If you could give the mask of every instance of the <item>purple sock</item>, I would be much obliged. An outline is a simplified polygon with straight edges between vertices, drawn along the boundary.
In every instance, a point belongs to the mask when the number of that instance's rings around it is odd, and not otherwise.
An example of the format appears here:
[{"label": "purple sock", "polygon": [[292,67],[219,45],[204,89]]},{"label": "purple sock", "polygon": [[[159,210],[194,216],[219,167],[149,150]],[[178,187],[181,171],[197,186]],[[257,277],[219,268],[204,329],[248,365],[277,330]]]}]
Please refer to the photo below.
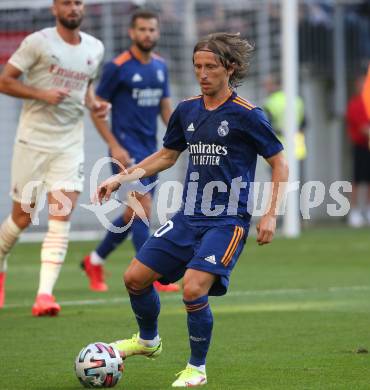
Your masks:
[{"label": "purple sock", "polygon": [[[128,229],[121,233],[115,233],[107,231],[106,235],[96,249],[96,253],[104,260],[115,248],[125,240],[129,233],[130,229]],[[113,225],[117,227],[124,227],[126,224],[124,220],[123,221],[123,216],[121,216],[114,220]]]},{"label": "purple sock", "polygon": [[191,355],[189,363],[195,366],[205,365],[207,352],[208,352],[212,334],[213,322],[213,316],[208,301],[208,296],[203,296],[192,301],[184,301],[185,307],[188,313],[187,318]]}]

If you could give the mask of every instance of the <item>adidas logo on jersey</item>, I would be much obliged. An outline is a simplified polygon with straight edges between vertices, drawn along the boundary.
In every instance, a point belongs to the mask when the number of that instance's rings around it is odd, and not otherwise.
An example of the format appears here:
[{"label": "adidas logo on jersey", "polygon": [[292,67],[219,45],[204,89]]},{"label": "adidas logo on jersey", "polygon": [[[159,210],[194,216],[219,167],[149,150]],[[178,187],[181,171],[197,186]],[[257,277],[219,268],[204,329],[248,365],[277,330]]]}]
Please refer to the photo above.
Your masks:
[{"label": "adidas logo on jersey", "polygon": [[210,255],[212,256],[205,257],[204,260],[210,263],[215,264],[216,264],[216,259],[215,255]]},{"label": "adidas logo on jersey", "polygon": [[141,75],[137,73],[136,72],[132,79],[133,82],[141,82],[143,80]]},{"label": "adidas logo on jersey", "polygon": [[192,123],[188,126],[187,131],[195,131],[195,129],[193,123]]}]

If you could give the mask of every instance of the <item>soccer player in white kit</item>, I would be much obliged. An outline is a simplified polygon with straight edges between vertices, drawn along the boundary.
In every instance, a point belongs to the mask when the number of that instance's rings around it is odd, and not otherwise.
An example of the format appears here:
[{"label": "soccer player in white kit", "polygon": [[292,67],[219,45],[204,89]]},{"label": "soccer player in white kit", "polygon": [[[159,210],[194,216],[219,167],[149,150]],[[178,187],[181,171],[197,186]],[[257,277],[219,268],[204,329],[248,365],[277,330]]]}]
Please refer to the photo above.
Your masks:
[{"label": "soccer player in white kit", "polygon": [[[43,242],[41,252],[41,265],[39,289],[32,310],[34,316],[57,315],[61,308],[52,294],[67,251],[71,212],[83,187],[83,114],[85,106],[103,118],[109,113],[109,104],[97,101],[91,83],[96,77],[105,52],[102,42],[80,31],[80,27],[84,14],[84,3],[80,0],[53,0],[52,11],[56,19],[56,26],[38,31],[26,37],[18,49],[11,57],[0,75],[0,92],[19,98],[24,98],[24,103],[19,122],[15,144],[12,164],[11,195],[13,199],[12,212],[0,227],[0,308],[4,305],[6,266],[6,258],[21,233],[31,222],[32,211],[35,206],[40,186],[46,187],[49,207],[48,231]],[[23,82],[18,78],[23,74]]]}]

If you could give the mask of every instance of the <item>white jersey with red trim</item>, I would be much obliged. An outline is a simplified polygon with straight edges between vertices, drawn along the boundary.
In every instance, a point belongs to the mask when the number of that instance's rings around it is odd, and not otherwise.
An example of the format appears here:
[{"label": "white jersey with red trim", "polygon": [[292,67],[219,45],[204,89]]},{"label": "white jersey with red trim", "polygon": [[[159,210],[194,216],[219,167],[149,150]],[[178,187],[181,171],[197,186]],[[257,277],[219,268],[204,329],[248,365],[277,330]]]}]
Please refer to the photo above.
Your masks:
[{"label": "white jersey with red trim", "polygon": [[24,84],[40,89],[65,88],[69,89],[69,96],[57,105],[52,105],[40,100],[25,99],[18,126],[16,141],[36,149],[55,152],[59,150],[64,150],[74,146],[83,148],[83,116],[86,92],[90,81],[96,78],[104,55],[104,47],[101,41],[87,34],[80,32],[81,42],[77,45],[71,45],[64,41],[57,31],[56,26],[38,31],[25,38],[19,48],[9,59],[9,63],[24,73]]}]

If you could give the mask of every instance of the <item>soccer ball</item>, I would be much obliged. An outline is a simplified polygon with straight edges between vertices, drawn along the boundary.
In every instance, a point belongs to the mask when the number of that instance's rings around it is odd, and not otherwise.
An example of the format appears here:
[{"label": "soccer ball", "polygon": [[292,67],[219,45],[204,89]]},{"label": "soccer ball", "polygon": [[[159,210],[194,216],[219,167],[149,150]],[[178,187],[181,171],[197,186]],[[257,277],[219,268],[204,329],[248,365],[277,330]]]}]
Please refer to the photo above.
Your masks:
[{"label": "soccer ball", "polygon": [[117,349],[111,345],[101,342],[95,342],[82,349],[76,358],[75,363],[75,372],[77,377],[82,385],[87,388],[107,388],[115,386],[122,376],[123,368],[123,361]]}]

